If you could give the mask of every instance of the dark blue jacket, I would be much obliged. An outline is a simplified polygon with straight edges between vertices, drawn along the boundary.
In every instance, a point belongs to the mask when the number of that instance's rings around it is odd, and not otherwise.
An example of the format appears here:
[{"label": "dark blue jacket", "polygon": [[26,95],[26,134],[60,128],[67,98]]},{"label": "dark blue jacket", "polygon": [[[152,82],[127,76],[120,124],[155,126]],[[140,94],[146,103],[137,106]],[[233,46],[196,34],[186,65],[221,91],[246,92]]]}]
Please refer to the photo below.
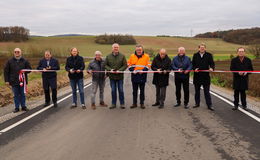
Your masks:
[{"label": "dark blue jacket", "polygon": [[[172,70],[180,70],[178,69],[187,70],[191,70],[192,68],[192,64],[191,60],[188,56],[184,55],[185,56],[181,56],[177,55],[179,56],[175,56],[172,61],[171,68],[172,66]],[[189,73],[187,74],[175,72],[175,78],[183,78],[181,79],[189,78]]]},{"label": "dark blue jacket", "polygon": [[[52,58],[48,61],[51,61],[49,62],[49,66],[52,68],[49,70],[60,70],[60,68],[58,60],[54,59],[56,58]],[[40,60],[37,68],[39,70],[43,70],[43,69],[48,67],[47,62],[47,60],[44,58]],[[57,74],[56,72],[42,72],[42,78],[54,78],[58,75]]]},{"label": "dark blue jacket", "polygon": [[[81,79],[83,78],[83,74],[84,68],[85,70],[85,65],[83,57],[82,57],[78,55],[77,56],[73,57],[75,56],[71,56],[67,58],[66,64],[65,68],[67,72],[68,70],[68,75],[70,79]],[[72,74],[69,72],[71,69],[77,71],[75,70],[79,70],[83,71],[79,73],[76,73],[76,72]]]}]

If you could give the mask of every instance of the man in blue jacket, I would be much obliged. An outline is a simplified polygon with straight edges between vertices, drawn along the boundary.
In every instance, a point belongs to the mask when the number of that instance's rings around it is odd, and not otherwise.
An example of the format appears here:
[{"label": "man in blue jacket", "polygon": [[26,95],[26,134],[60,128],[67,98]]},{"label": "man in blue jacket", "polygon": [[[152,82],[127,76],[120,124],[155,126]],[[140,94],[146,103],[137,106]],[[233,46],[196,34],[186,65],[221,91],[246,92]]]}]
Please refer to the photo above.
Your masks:
[{"label": "man in blue jacket", "polygon": [[37,68],[39,70],[47,71],[46,72],[42,72],[42,81],[44,90],[45,98],[45,105],[43,106],[46,106],[50,105],[50,92],[49,88],[51,88],[52,92],[52,100],[55,108],[56,106],[57,108],[57,73],[55,72],[48,72],[48,70],[59,70],[60,68],[58,60],[52,57],[52,55],[51,51],[47,51],[49,50],[45,51],[44,58],[40,60],[40,61]]},{"label": "man in blue jacket", "polygon": [[181,71],[179,72],[175,72],[175,78],[176,94],[176,98],[177,104],[173,106],[176,107],[177,107],[181,105],[181,85],[183,85],[184,97],[184,105],[185,109],[188,109],[189,97],[189,74],[192,67],[191,59],[187,56],[185,54],[185,48],[183,47],[179,47],[178,50],[178,55],[173,58],[172,63],[172,69],[176,71]]}]

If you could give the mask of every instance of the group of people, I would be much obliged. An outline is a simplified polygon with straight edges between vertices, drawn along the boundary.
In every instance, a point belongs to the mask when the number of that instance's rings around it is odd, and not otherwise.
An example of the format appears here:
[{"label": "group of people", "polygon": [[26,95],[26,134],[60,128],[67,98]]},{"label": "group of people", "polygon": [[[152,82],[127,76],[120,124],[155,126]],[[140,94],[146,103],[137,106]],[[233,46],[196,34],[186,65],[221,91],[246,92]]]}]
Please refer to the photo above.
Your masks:
[{"label": "group of people", "polygon": [[[109,109],[113,109],[117,107],[117,91],[119,95],[120,108],[125,110],[124,83],[124,73],[128,68],[128,73],[131,73],[133,104],[129,107],[132,109],[138,107],[138,90],[140,90],[139,98],[140,108],[145,109],[145,85],[147,81],[147,71],[152,70],[153,76],[153,83],[156,89],[156,102],[151,106],[158,106],[159,109],[164,108],[164,104],[166,96],[166,90],[169,83],[169,74],[173,71],[177,71],[174,76],[176,89],[176,103],[173,107],[178,107],[182,105],[181,98],[181,90],[183,87],[184,97],[183,105],[185,109],[189,109],[189,88],[190,72],[194,70],[193,81],[195,89],[195,104],[193,108],[200,108],[200,91],[202,86],[205,98],[208,109],[214,111],[210,93],[210,87],[211,81],[210,76],[210,72],[214,71],[215,65],[212,54],[206,51],[206,45],[202,43],[198,47],[198,52],[193,55],[192,60],[185,54],[185,47],[178,47],[178,54],[171,60],[167,53],[166,49],[162,48],[154,58],[151,65],[149,55],[145,53],[142,45],[136,45],[135,52],[131,54],[129,59],[127,60],[124,54],[120,52],[120,45],[115,42],[112,46],[112,53],[108,54],[104,60],[100,51],[96,51],[94,59],[89,64],[87,68],[87,73],[92,75],[91,109],[96,109],[95,98],[99,88],[99,94],[100,106],[106,107],[108,106],[104,101],[104,90],[106,78],[109,77],[111,89],[112,102]],[[28,82],[27,74],[30,73],[31,65],[22,55],[21,49],[15,48],[13,57],[7,61],[4,70],[5,83],[11,86],[14,96],[15,112],[19,111],[21,106],[22,111],[27,111],[24,89],[24,84],[19,80],[20,71],[24,69],[30,69],[23,74],[27,84]],[[84,58],[80,56],[77,48],[71,48],[70,55],[67,59],[65,69],[68,73],[69,80],[73,95],[71,108],[77,107],[77,90],[79,91],[81,107],[86,110],[84,90],[84,75],[85,65]],[[51,52],[47,50],[44,54],[44,58],[40,60],[37,70],[42,72],[42,80],[45,97],[45,106],[50,105],[52,100],[54,107],[57,107],[57,72],[60,68],[59,61],[53,57]],[[245,72],[233,72],[234,103],[233,110],[237,110],[239,105],[239,95],[241,99],[242,107],[247,111],[246,92],[248,89],[248,79],[249,73]],[[232,59],[230,69],[232,71],[253,71],[252,61],[245,56],[245,48],[241,47],[237,49],[237,57]],[[50,98],[50,90],[52,93],[52,98]]]}]

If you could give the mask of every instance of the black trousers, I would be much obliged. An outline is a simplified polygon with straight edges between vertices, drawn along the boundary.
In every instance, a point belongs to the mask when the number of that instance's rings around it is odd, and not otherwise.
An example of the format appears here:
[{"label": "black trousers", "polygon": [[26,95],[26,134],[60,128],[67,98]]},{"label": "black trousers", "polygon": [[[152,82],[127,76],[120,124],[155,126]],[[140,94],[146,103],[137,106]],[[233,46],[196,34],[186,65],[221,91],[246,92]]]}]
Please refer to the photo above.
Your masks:
[{"label": "black trousers", "polygon": [[180,78],[175,78],[176,94],[176,100],[178,104],[181,104],[181,88],[183,85],[184,97],[184,104],[188,104],[189,102],[189,78],[184,78],[186,79]]},{"label": "black trousers", "polygon": [[138,87],[140,90],[140,104],[144,104],[145,96],[145,83],[134,83],[133,81],[132,85],[133,91],[133,104],[137,104],[138,91]]},{"label": "black trousers", "polygon": [[[49,89],[45,89],[44,91],[45,95],[45,101],[46,103],[50,103],[50,90]],[[56,103],[57,101],[57,89],[52,89],[52,99],[53,103]]]},{"label": "black trousers", "polygon": [[239,95],[240,95],[242,106],[245,107],[247,106],[246,97],[246,91],[244,90],[234,90],[234,105],[237,106],[239,105]]},{"label": "black trousers", "polygon": [[203,86],[205,99],[206,101],[207,106],[211,106],[212,104],[211,96],[209,92],[210,90],[210,85],[195,84],[194,87],[195,85],[195,102],[198,106],[200,103],[200,87]]},{"label": "black trousers", "polygon": [[156,86],[156,103],[159,103],[160,105],[164,105],[164,103],[166,96],[166,92],[167,86],[161,87],[157,85]]}]

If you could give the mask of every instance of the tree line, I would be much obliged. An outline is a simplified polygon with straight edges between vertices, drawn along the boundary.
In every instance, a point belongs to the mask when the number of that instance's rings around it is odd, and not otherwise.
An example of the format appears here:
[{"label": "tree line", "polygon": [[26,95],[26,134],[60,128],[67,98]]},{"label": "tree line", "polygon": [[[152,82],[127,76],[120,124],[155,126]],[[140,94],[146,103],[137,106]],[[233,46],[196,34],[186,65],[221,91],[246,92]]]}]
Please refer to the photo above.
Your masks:
[{"label": "tree line", "polygon": [[256,28],[242,29],[222,31],[208,32],[196,35],[195,38],[220,38],[227,42],[229,42],[244,45],[255,44],[259,44],[260,42],[260,28],[258,27],[254,27]]},{"label": "tree line", "polygon": [[99,44],[109,44],[118,43],[122,45],[131,44],[136,44],[136,40],[135,39],[132,35],[128,35],[114,34],[109,35],[107,34],[103,34],[105,35],[100,35],[95,38],[95,42]]},{"label": "tree line", "polygon": [[20,42],[29,40],[29,29],[27,29],[21,26],[12,26],[8,27],[0,27],[0,42],[5,42],[9,41]]}]

